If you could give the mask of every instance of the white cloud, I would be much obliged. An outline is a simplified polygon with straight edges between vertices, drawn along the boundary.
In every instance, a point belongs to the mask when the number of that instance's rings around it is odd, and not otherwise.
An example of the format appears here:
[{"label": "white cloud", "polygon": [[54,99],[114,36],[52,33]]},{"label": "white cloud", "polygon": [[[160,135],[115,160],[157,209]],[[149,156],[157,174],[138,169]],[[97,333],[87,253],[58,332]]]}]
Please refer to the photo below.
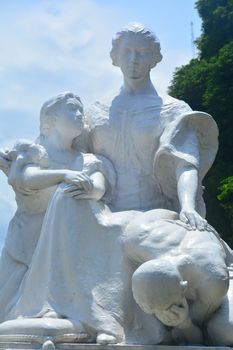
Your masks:
[{"label": "white cloud", "polygon": [[2,93],[0,102],[2,108],[17,108],[23,110],[35,110],[35,106],[38,108],[42,98],[46,98],[64,88],[67,90],[67,86],[83,89],[85,95],[90,95],[85,99],[89,101],[95,94],[95,87],[103,85],[98,83],[98,79],[106,80],[106,90],[111,85],[109,75],[113,74],[108,52],[110,48],[111,36],[113,31],[109,30],[109,23],[114,22],[114,14],[91,1],[56,1],[40,1],[16,17],[6,35],[0,32],[0,39],[4,54],[0,56],[1,75],[5,84]]},{"label": "white cloud", "polygon": [[[10,26],[5,24],[6,34],[4,30],[0,33],[2,52],[0,59],[1,90],[0,103],[2,108],[31,111],[36,115],[43,100],[62,90],[74,90],[78,92],[86,103],[91,103],[95,99],[101,99],[102,95],[109,95],[119,87],[121,78],[117,69],[112,67],[109,57],[112,36],[119,26],[119,19],[124,18],[124,14],[110,6],[102,6],[97,1],[89,0],[70,0],[66,1],[54,0],[42,1],[27,3],[31,6],[20,10],[19,15],[15,14]],[[175,66],[185,63],[185,59],[180,60],[180,54],[168,51],[164,54],[166,63],[159,65],[154,74],[160,92],[165,92]]]},{"label": "white cloud", "polygon": [[96,6],[92,2],[87,0],[86,2],[80,1],[70,1],[66,2],[56,1],[41,2],[35,3],[18,16],[8,29],[7,36],[3,32],[1,36],[1,41],[4,46],[3,54],[0,59],[1,66],[10,67],[14,66],[20,68],[29,67],[30,65],[47,69],[54,69],[59,68],[63,61],[61,60],[62,54],[71,52],[88,44],[95,30],[90,25],[90,20],[80,21],[82,17],[89,19],[95,17]]}]

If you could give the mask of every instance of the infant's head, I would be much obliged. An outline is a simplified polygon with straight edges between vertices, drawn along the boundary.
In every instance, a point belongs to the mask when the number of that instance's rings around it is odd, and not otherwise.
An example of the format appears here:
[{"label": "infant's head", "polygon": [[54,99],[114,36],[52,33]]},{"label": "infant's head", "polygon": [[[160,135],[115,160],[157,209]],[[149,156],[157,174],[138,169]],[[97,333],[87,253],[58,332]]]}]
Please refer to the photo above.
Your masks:
[{"label": "infant's head", "polygon": [[183,281],[178,270],[173,263],[168,260],[162,259],[160,260],[151,260],[141,265],[135,272],[132,277],[132,287],[134,299],[144,312],[151,314],[155,314],[163,323],[170,326],[174,326],[178,323],[180,323],[179,315],[175,317],[172,311],[172,306],[180,306],[182,315],[184,310],[181,309],[187,307],[184,295],[187,287],[187,282]]},{"label": "infant's head", "polygon": [[22,162],[26,163],[24,164],[31,163],[39,165],[43,167],[48,167],[49,163],[48,156],[47,152],[44,147],[29,140],[21,139],[16,142],[11,150],[8,155],[9,159],[14,160],[15,160],[20,157]]}]

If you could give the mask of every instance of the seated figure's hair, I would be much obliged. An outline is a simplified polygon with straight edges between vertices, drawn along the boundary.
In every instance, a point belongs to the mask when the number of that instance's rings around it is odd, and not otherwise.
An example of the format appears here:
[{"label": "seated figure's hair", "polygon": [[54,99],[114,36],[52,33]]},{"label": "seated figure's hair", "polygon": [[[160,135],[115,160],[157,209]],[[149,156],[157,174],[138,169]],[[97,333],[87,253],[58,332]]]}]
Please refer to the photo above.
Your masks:
[{"label": "seated figure's hair", "polygon": [[151,67],[152,68],[158,63],[162,60],[162,55],[160,51],[161,49],[159,40],[156,35],[142,24],[140,23],[129,23],[126,28],[124,28],[119,32],[117,32],[116,36],[112,41],[112,49],[110,53],[111,58],[112,60],[112,64],[116,66],[119,66],[119,60],[118,62],[119,52],[119,47],[122,40],[125,36],[132,35],[140,35],[150,42],[152,51],[153,51],[153,56],[152,60]]},{"label": "seated figure's hair", "polygon": [[45,136],[48,135],[52,126],[53,120],[56,113],[56,110],[59,108],[60,104],[70,98],[74,98],[79,102],[80,108],[80,112],[83,113],[83,105],[81,100],[79,96],[71,92],[62,92],[46,101],[42,106],[40,112],[40,132],[41,136]]}]

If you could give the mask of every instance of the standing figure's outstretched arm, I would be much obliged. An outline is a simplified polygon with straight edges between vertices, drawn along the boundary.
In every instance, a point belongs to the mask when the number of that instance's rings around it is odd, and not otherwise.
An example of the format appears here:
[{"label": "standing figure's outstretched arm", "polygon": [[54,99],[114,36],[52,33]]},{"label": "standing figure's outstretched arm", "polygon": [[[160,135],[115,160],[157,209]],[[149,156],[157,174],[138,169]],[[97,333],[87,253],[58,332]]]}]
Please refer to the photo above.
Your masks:
[{"label": "standing figure's outstretched arm", "polygon": [[180,161],[178,164],[176,169],[177,187],[178,196],[181,208],[180,217],[181,221],[185,223],[190,225],[192,229],[204,230],[207,226],[207,222],[204,218],[200,216],[196,210],[196,201],[198,190],[198,171],[193,165],[188,163],[184,161]]}]

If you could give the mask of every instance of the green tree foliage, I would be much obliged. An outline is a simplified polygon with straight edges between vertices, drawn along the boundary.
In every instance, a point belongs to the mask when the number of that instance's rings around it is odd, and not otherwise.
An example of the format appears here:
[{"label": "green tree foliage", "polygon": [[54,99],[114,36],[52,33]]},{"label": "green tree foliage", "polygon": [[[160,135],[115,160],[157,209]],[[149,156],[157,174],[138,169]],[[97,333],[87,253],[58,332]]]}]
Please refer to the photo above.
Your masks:
[{"label": "green tree foliage", "polygon": [[[218,196],[218,198],[222,201],[223,205],[226,208],[230,208],[228,209],[233,210],[233,176],[232,176],[225,179],[221,182],[220,188],[221,192]],[[233,220],[233,217],[230,218]]]},{"label": "green tree foliage", "polygon": [[202,26],[203,32],[201,36],[197,41],[198,47],[200,51],[201,58],[208,58],[213,56],[217,54],[220,48],[221,48],[230,41],[232,40],[233,26],[233,0],[200,0],[196,2],[196,7],[202,20]]},{"label": "green tree foliage", "polygon": [[233,227],[233,176],[227,178],[222,181],[219,188],[220,192],[220,193],[218,196],[218,198],[222,203],[223,208],[225,209],[229,219],[232,227]]},{"label": "green tree foliage", "polygon": [[[191,60],[189,64],[180,68],[175,71],[172,83],[169,89],[169,93],[173,96],[186,101],[194,110],[203,110],[211,114],[217,122],[220,131],[219,140],[220,145],[218,154],[214,165],[205,179],[204,184],[206,186],[205,197],[207,208],[207,216],[208,220],[222,235],[233,247],[233,178],[230,177],[233,175],[233,0],[197,0],[196,7],[202,20],[202,36],[197,40],[197,44],[200,51],[199,58]],[[229,178],[223,181],[225,177]]]}]

